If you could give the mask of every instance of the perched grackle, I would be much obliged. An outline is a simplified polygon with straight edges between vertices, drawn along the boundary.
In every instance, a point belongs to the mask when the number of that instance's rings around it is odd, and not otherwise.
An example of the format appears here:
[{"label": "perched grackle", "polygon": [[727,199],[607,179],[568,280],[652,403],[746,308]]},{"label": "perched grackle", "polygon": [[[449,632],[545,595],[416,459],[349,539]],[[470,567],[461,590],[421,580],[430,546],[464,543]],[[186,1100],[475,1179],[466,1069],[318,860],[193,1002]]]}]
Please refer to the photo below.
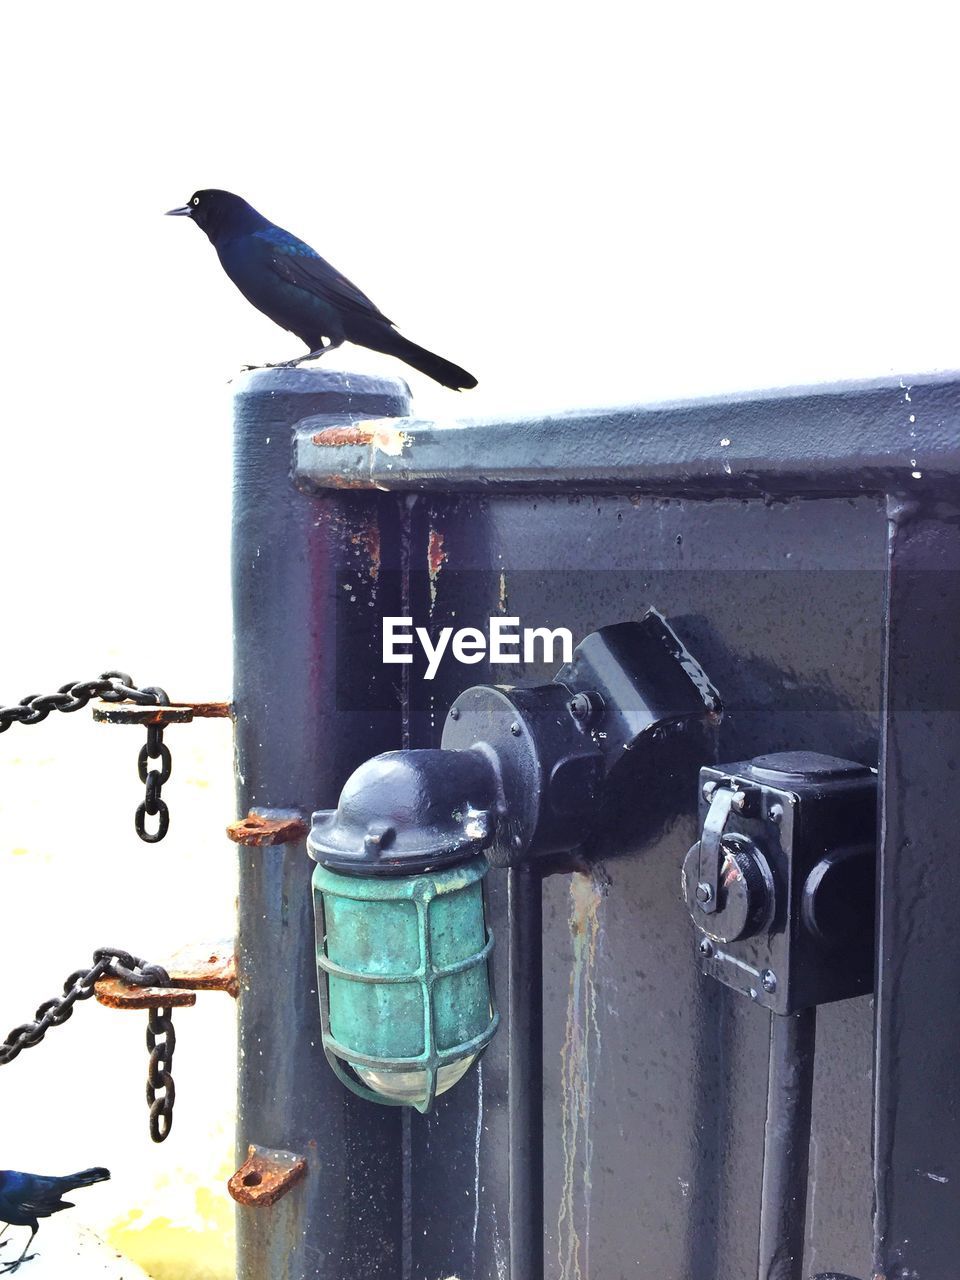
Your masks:
[{"label": "perched grackle", "polygon": [[304,242],[266,219],[242,198],[220,189],[198,190],[186,205],[169,211],[169,215],[191,217],[213,243],[226,274],[253,305],[280,326],[295,334],[309,347],[309,354],[277,367],[291,367],[341,345],[345,340],[398,358],[447,387],[456,390],[476,387],[477,379],[463,369],[403,337],[365,295]]},{"label": "perched grackle", "polygon": [[75,1189],[88,1186],[110,1178],[110,1172],[104,1168],[92,1168],[74,1174],[62,1176],[44,1176],[9,1170],[0,1171],[0,1220],[10,1225],[31,1227],[31,1235],[23,1251],[17,1260],[0,1268],[0,1274],[16,1271],[22,1263],[35,1256],[27,1253],[39,1228],[39,1219],[74,1206],[62,1199],[63,1195]]}]

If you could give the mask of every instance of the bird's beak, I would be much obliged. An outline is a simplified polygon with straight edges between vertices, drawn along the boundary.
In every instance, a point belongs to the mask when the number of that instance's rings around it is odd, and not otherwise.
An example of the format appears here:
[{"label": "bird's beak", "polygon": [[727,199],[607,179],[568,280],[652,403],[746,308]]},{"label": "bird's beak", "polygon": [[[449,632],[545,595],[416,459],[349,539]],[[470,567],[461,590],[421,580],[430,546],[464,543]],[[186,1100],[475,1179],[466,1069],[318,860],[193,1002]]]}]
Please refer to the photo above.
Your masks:
[{"label": "bird's beak", "polygon": [[193,212],[191,206],[187,205],[168,210],[165,216],[183,216],[192,217]]}]

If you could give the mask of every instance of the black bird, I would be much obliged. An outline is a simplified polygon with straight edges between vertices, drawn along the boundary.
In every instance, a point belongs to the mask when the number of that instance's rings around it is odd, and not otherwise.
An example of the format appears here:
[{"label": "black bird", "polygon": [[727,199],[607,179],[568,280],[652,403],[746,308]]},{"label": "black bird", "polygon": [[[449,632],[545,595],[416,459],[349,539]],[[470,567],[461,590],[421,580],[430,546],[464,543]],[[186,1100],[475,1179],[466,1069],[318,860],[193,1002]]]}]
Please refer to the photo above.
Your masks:
[{"label": "black bird", "polygon": [[110,1172],[104,1168],[91,1168],[74,1174],[62,1176],[44,1176],[9,1170],[0,1171],[0,1220],[10,1225],[31,1227],[31,1235],[23,1251],[17,1260],[0,1268],[0,1274],[16,1271],[22,1263],[35,1256],[27,1253],[39,1228],[39,1219],[48,1217],[55,1213],[74,1206],[61,1197],[77,1188],[85,1187],[110,1178]]},{"label": "black bird", "polygon": [[454,390],[474,388],[478,380],[465,370],[403,337],[367,296],[300,239],[269,221],[239,196],[221,189],[197,190],[186,205],[169,211],[170,216],[190,216],[205,233],[215,248],[225,272],[248,300],[277,324],[298,336],[309,348],[308,354],[277,367],[292,367],[341,345],[346,340],[396,357],[445,386]]}]

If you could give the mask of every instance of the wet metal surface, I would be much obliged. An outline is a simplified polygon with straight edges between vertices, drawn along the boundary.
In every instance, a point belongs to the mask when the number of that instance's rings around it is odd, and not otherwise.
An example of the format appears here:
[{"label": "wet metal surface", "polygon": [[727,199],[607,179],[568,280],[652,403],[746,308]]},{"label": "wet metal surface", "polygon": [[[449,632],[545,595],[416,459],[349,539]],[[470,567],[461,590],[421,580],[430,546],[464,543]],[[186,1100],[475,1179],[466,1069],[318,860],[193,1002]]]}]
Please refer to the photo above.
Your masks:
[{"label": "wet metal surface", "polygon": [[[878,492],[923,492],[960,476],[960,382],[954,374],[930,374],[906,382],[897,378],[768,392],[749,392],[706,400],[583,410],[510,420],[467,419],[438,423],[411,418],[366,426],[364,440],[345,437],[339,424],[300,423],[296,441],[295,474],[304,489],[355,487],[443,492],[632,490],[660,495],[738,493],[752,496]],[[381,430],[388,433],[391,448],[377,445]]]},{"label": "wet metal surface", "polygon": [[[545,1280],[590,1280],[649,1274],[684,1280],[756,1275],[769,1037],[767,1011],[699,976],[693,931],[679,891],[682,860],[696,836],[697,784],[693,776],[652,775],[634,799],[645,839],[636,853],[614,846],[581,875],[552,875],[543,883],[544,1271]],[[807,500],[793,504],[723,498],[707,503],[629,495],[490,495],[419,499],[413,510],[410,601],[419,625],[484,625],[488,617],[507,612],[529,625],[571,625],[575,642],[592,629],[659,608],[720,690],[727,714],[716,741],[721,758],[789,748],[828,749],[867,762],[877,759],[886,513],[876,497]],[[467,1206],[475,1204],[475,1134],[469,1123],[477,1086],[450,1091],[427,1126],[411,1123],[411,1278],[485,1280],[489,1276],[529,1280],[518,1261],[512,1274],[502,1258],[505,1227],[518,1231],[507,1205],[509,1148],[501,1136],[515,1103],[503,1089],[508,1054],[501,1036],[484,1059],[477,1249]],[[835,1266],[861,1277],[870,1273],[871,1170],[870,999],[862,998],[832,1008],[823,1020],[817,1071],[807,1269]],[[491,667],[486,662],[468,668],[449,662],[429,684],[416,664],[411,677],[411,745],[435,745],[447,705],[469,683],[539,681],[550,673],[534,667]],[[443,535],[444,568],[432,577],[428,557],[431,534]],[[494,897],[491,924],[499,939],[508,936],[506,905]],[[499,958],[509,974],[526,959],[515,951]],[[659,791],[675,805],[655,812]]]},{"label": "wet metal surface", "polygon": [[[888,725],[882,771],[887,789],[875,1094],[873,999],[846,1000],[818,1011],[804,1272],[954,1280],[958,1217],[943,1208],[955,1179],[958,1047],[942,1002],[954,987],[951,905],[934,872],[954,847],[957,733],[955,585],[918,609],[903,577],[888,598],[890,566],[956,559],[954,512],[922,503],[960,478],[960,381],[950,376],[734,397],[708,403],[591,411],[516,422],[438,424],[397,418],[403,398],[385,384],[310,370],[257,375],[238,412],[237,508],[238,752],[242,806],[330,807],[351,769],[381,749],[437,746],[447,707],[470,684],[541,682],[553,673],[542,666],[443,663],[434,682],[425,682],[423,656],[401,669],[381,665],[379,617],[412,616],[417,626],[485,627],[491,616],[519,616],[525,626],[570,626],[576,639],[656,606],[716,683],[726,708],[711,758],[737,760],[775,751],[810,749],[876,765],[884,716],[913,669],[922,673],[921,712]],[[512,926],[506,875],[488,877],[499,991],[511,991],[515,1024],[426,1118],[359,1103],[335,1082],[320,1053],[306,864],[302,845],[282,845],[271,859],[241,847],[241,1135],[310,1152],[307,1190],[266,1216],[240,1210],[241,1279],[528,1280],[540,1231],[545,1280],[648,1276],[687,1280],[757,1275],[770,1015],[700,973],[678,873],[696,833],[697,787],[685,764],[649,773],[635,794],[637,825],[630,843],[612,840],[587,863],[543,881],[541,941]],[[529,985],[542,964],[544,978],[540,1104],[517,1082],[524,1051],[516,1031],[539,1011]],[[509,1194],[543,1155],[543,1196]],[[356,388],[365,385],[371,420],[356,428]],[[888,544],[886,492],[905,494],[895,513]],[[291,429],[298,422],[294,450],[296,495],[288,482]],[[877,1098],[876,1174],[870,1145]]]},{"label": "wet metal surface", "polygon": [[307,1174],[307,1159],[292,1152],[272,1149],[250,1144],[246,1161],[230,1179],[227,1185],[229,1193],[237,1203],[251,1207],[267,1207],[274,1204],[291,1190]]},{"label": "wet metal surface", "polygon": [[880,969],[877,996],[876,1271],[889,1280],[950,1280],[960,1272],[960,1212],[956,1212],[960,1165],[960,1024],[957,1014],[960,962],[954,889],[960,879],[958,827],[960,735],[960,490],[951,501],[927,506],[891,501],[888,547],[891,571],[890,615],[887,622],[880,860],[880,954],[889,959]]}]

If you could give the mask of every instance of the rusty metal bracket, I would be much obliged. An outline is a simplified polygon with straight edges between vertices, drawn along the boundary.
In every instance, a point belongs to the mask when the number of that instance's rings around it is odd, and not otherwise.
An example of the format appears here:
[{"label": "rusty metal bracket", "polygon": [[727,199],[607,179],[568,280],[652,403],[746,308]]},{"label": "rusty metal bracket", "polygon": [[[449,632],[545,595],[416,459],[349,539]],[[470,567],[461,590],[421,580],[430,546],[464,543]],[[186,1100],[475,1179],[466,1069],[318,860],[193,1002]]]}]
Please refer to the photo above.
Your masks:
[{"label": "rusty metal bracket", "polygon": [[246,818],[229,824],[225,830],[228,838],[238,844],[257,847],[298,842],[306,837],[309,829],[308,823],[302,814],[294,810],[250,810]]},{"label": "rusty metal bracket", "polygon": [[307,1174],[307,1158],[288,1151],[273,1149],[250,1144],[246,1161],[229,1180],[227,1186],[230,1195],[237,1203],[251,1207],[263,1207],[272,1205],[281,1198]]},{"label": "rusty metal bracket", "polygon": [[[105,700],[93,705],[94,722],[113,724],[132,724],[147,728],[147,742],[138,755],[138,774],[146,789],[144,801],[138,806],[135,816],[135,827],[138,837],[146,843],[156,843],[164,839],[170,826],[169,808],[161,796],[162,787],[169,780],[172,770],[172,755],[163,741],[164,729],[170,724],[189,723],[196,718],[227,718],[232,716],[231,704],[209,702],[172,704],[164,690],[158,687],[150,687],[143,692],[154,696],[154,701],[148,704]],[[148,828],[147,817],[156,819],[155,829]]]},{"label": "rusty metal bracket", "polygon": [[98,1003],[110,1008],[140,1010],[158,1007],[188,1007],[196,1004],[196,991],[224,991],[236,998],[239,988],[233,941],[205,946],[194,943],[180,949],[164,966],[172,980],[169,987],[138,987],[114,977],[101,978],[96,984],[95,993]]},{"label": "rusty metal bracket", "polygon": [[140,705],[129,703],[98,702],[92,707],[95,722],[111,724],[164,725],[176,723],[189,723],[198,718],[229,718],[232,714],[232,704],[220,702],[201,702],[166,705]]}]

